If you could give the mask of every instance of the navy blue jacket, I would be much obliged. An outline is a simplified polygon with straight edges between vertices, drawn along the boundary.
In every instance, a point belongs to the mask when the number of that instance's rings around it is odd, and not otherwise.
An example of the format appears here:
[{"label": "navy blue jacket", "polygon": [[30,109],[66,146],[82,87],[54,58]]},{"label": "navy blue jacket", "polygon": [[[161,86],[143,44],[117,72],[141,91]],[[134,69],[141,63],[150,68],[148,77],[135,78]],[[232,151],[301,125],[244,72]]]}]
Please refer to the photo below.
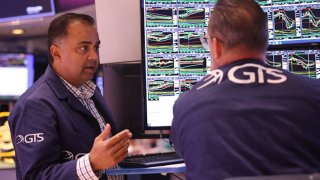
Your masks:
[{"label": "navy blue jacket", "polygon": [[320,81],[299,75],[296,75],[284,70],[271,67],[258,60],[242,60],[235,63],[224,66],[214,71],[199,82],[189,91],[179,96],[174,106],[174,117],[172,127],[172,135],[171,139],[177,152],[185,159],[187,170],[186,174],[187,179],[198,180],[221,180],[228,177],[265,175],[320,172]]},{"label": "navy blue jacket", "polygon": [[[95,137],[100,134],[100,130],[98,122],[93,116],[69,90],[65,86],[50,66],[48,66],[44,75],[31,87],[25,92],[15,104],[13,110],[10,112],[9,121],[10,128],[16,154],[16,163],[17,179],[66,179],[68,180],[77,179],[76,166],[76,159],[91,151]],[[111,126],[114,134],[116,129],[107,105],[97,88],[92,98],[96,106],[100,113]]]}]

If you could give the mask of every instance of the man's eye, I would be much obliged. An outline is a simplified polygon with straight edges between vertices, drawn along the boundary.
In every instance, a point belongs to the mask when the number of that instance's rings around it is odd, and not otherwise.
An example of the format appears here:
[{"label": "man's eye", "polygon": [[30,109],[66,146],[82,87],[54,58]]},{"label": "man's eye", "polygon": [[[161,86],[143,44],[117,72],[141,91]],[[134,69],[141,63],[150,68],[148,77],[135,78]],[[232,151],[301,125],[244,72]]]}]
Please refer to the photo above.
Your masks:
[{"label": "man's eye", "polygon": [[94,47],[94,48],[96,52],[99,51],[100,47],[101,46],[98,46]]},{"label": "man's eye", "polygon": [[88,47],[87,46],[83,46],[82,48],[81,46],[81,50],[84,54],[85,53],[88,51]]}]

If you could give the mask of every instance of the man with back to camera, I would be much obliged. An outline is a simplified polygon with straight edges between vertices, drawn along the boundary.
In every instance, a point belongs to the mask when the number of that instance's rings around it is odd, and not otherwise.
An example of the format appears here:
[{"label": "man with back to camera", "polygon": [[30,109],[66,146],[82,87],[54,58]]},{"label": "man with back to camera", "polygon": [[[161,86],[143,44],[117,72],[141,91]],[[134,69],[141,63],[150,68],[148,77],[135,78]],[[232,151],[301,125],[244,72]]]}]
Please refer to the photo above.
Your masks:
[{"label": "man with back to camera", "polygon": [[253,0],[219,0],[214,8],[209,21],[207,39],[213,61],[211,73],[205,77],[189,91],[181,95],[175,103],[173,110],[174,116],[172,124],[171,139],[177,152],[184,158],[187,168],[186,179],[206,180],[219,180],[229,177],[306,173],[320,172],[320,81],[311,78],[293,74],[287,71],[269,66],[265,63],[266,51],[268,44],[268,36],[267,19],[259,5]]},{"label": "man with back to camera", "polygon": [[[132,135],[128,130],[124,130],[117,134],[115,125],[110,112],[101,94],[92,80],[99,64],[98,53],[100,42],[93,18],[83,14],[67,13],[56,18],[52,21],[48,30],[49,65],[44,74],[37,82],[24,93],[14,106],[9,118],[10,127],[14,146],[16,153],[16,165],[17,179],[68,179],[87,179],[94,180],[100,177],[114,180],[123,179],[123,176],[108,176],[102,175],[102,170],[114,167],[119,162],[124,159],[128,152],[129,140]],[[111,131],[111,126],[113,136],[109,138]]]}]

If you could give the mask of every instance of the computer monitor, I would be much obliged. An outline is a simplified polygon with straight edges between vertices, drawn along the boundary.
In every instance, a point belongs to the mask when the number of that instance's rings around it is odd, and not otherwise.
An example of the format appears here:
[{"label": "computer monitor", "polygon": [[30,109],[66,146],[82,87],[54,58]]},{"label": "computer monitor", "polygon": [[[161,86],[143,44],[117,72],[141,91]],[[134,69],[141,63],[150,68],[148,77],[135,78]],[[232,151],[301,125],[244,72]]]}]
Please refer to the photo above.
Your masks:
[{"label": "computer monitor", "polygon": [[[144,130],[170,130],[171,123],[173,118],[172,108],[174,103],[178,96],[191,88],[198,81],[210,72],[211,60],[209,52],[202,47],[200,40],[200,35],[206,32],[211,11],[215,4],[216,0],[143,0],[141,4],[142,26],[143,58],[142,62],[143,88],[143,106]],[[319,49],[313,50],[300,49],[292,50],[289,45],[304,44],[320,43],[320,2],[316,0],[294,0],[290,1],[278,0],[257,0],[268,18],[269,40],[269,44],[273,46],[268,53],[267,62],[275,66],[279,66],[295,73],[305,75],[314,78],[319,78],[319,71],[320,67],[319,56]],[[276,51],[277,45],[290,48],[282,51]]]},{"label": "computer monitor", "polygon": [[1,85],[0,92],[0,101],[14,101],[18,99],[33,83],[34,79],[34,58],[33,54],[23,53],[0,53],[0,87]]},{"label": "computer monitor", "polygon": [[275,0],[261,0],[258,1],[266,14],[268,18],[269,36],[269,43],[272,45],[282,44],[283,45],[287,44],[308,43],[319,42],[320,34],[319,20],[320,14],[320,2],[315,0],[295,0],[291,1]]},{"label": "computer monitor", "polygon": [[303,47],[286,47],[269,49],[267,53],[266,59],[266,63],[272,66],[286,70],[292,72],[292,73],[301,75],[306,76],[311,78],[320,79],[320,51],[319,44],[315,46],[310,45],[306,47],[302,46]]},{"label": "computer monitor", "polygon": [[25,19],[33,18],[37,18],[47,16],[51,16],[55,14],[55,7],[54,0],[31,0],[33,1],[28,0],[24,1],[18,0],[3,0],[1,5],[0,8],[0,22],[11,21],[15,21]]}]

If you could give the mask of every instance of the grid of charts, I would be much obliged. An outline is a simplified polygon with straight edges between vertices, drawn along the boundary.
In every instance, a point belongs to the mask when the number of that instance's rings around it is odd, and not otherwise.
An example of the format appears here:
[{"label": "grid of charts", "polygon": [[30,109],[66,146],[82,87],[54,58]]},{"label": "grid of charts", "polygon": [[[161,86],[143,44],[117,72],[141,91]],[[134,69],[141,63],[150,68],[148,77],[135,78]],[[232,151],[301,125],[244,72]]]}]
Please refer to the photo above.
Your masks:
[{"label": "grid of charts", "polygon": [[[146,95],[148,109],[157,109],[158,107],[153,105],[153,101],[157,101],[157,105],[161,101],[165,103],[170,107],[181,93],[189,90],[198,81],[210,72],[210,68],[212,60],[208,51],[202,47],[200,40],[200,36],[206,32],[211,11],[217,0],[144,0],[143,8],[144,28],[144,44]],[[255,0],[259,3],[268,19],[269,41],[269,45],[290,45],[304,43],[320,43],[320,0]],[[266,62],[270,65],[288,70],[294,73],[320,79],[320,60],[319,49],[307,50],[309,49],[301,49],[289,50],[269,51],[266,58]],[[147,114],[162,114],[158,110],[152,111]]]}]

